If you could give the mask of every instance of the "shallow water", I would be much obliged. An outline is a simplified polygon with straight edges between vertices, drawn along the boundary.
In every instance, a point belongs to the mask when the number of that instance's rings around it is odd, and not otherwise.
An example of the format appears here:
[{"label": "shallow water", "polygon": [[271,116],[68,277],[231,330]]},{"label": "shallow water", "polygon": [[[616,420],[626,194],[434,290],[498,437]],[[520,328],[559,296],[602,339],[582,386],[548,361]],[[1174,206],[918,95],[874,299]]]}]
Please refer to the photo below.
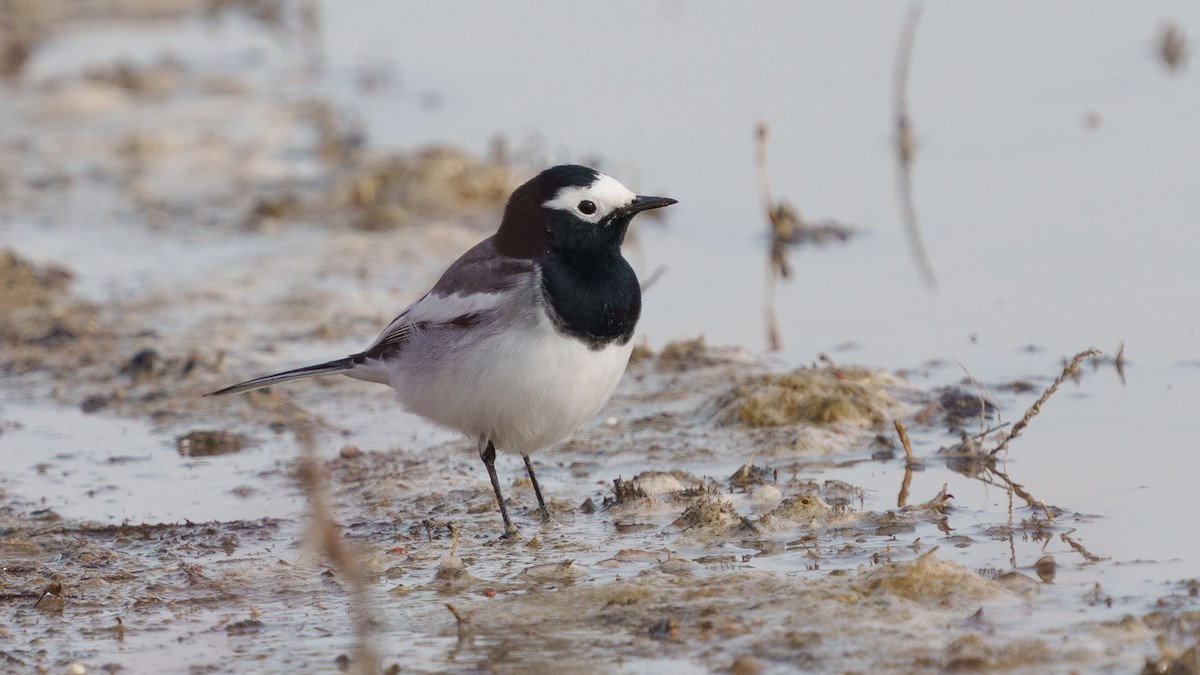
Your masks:
[{"label": "shallow water", "polygon": [[[1194,71],[1171,75],[1157,58],[1155,39],[1164,19],[1200,26],[1200,12],[1187,3],[990,6],[937,3],[925,4],[917,28],[908,95],[918,140],[913,198],[939,287],[925,290],[907,253],[899,212],[891,144],[893,63],[905,7],[806,2],[704,8],[674,3],[609,3],[597,6],[476,6],[469,17],[368,1],[351,6],[323,5],[329,87],[352,107],[375,142],[408,145],[446,136],[481,152],[496,133],[519,141],[534,136],[552,161],[601,156],[611,173],[634,180],[640,190],[679,198],[663,226],[641,226],[645,270],[669,269],[648,295],[641,329],[655,343],[702,333],[715,343],[762,348],[763,227],[752,159],[752,130],[760,119],[772,125],[768,161],[773,190],[813,219],[835,218],[864,228],[849,244],[796,253],[796,278],[779,286],[777,303],[786,363],[805,364],[824,352],[839,360],[907,368],[931,359],[955,359],[984,383],[1055,374],[1061,357],[1094,345],[1111,354],[1124,341],[1130,363],[1125,387],[1107,372],[1061,392],[1014,448],[1008,467],[1036,496],[1096,517],[1084,529],[1087,541],[1118,563],[1154,560],[1124,572],[1110,565],[1105,584],[1136,597],[1150,585],[1191,575],[1200,559],[1192,501],[1200,438],[1200,370],[1186,363],[1200,357],[1200,286],[1195,269],[1200,230],[1190,225],[1199,209],[1200,91]],[[367,96],[355,95],[347,76],[364,63],[391,65],[398,81]],[[957,505],[992,513],[1004,496],[959,480],[951,481]],[[964,373],[952,364],[931,374],[933,383],[958,381]],[[869,488],[872,476],[856,471],[843,479]],[[1009,422],[1023,411],[1024,397],[1004,409]],[[426,91],[436,91],[439,106],[420,105]],[[949,477],[926,475],[933,490]],[[1085,115],[1098,116],[1097,128],[1087,129]]]},{"label": "shallow water", "polygon": [[[916,454],[928,463],[913,477],[910,502],[927,501],[945,484],[955,500],[945,531],[924,520],[900,537],[865,536],[845,553],[837,533],[823,533],[816,558],[802,546],[761,554],[734,535],[717,541],[666,539],[667,511],[645,515],[645,529],[615,530],[616,517],[572,515],[541,535],[556,551],[468,549],[470,574],[496,583],[561,552],[587,571],[581,586],[600,586],[647,571],[651,563],[602,567],[616,549],[671,550],[679,556],[734,555],[738,568],[810,580],[908,550],[914,539],[967,569],[1012,568],[1036,579],[1033,564],[1047,552],[1058,559],[1057,577],[1032,601],[989,608],[996,629],[1017,638],[1149,611],[1200,563],[1194,502],[1200,401],[1196,258],[1200,96],[1194,72],[1168,73],[1154,54],[1154,38],[1164,16],[1197,30],[1200,13],[1193,5],[925,5],[917,30],[908,97],[918,139],[913,199],[939,287],[925,290],[915,272],[900,223],[891,141],[891,80],[903,5],[787,4],[703,8],[666,2],[584,6],[484,5],[456,15],[434,6],[325,2],[316,39],[238,19],[75,26],[43,44],[25,74],[30,82],[51,80],[115,58],[150,61],[169,51],[200,72],[243,78],[259,100],[278,101],[302,92],[326,96],[361,125],[372,148],[403,148],[449,140],[482,155],[497,133],[544,161],[601,160],[603,168],[641,191],[679,198],[662,223],[642,223],[632,256],[643,273],[669,268],[647,296],[641,330],[653,347],[695,335],[761,353],[765,237],[752,160],[752,130],[759,119],[770,123],[769,168],[773,191],[814,219],[835,218],[862,228],[848,244],[794,252],[796,277],[778,287],[777,307],[785,349],[768,357],[779,367],[812,363],[824,352],[837,362],[914,369],[911,379],[922,390],[963,380],[965,369],[990,387],[1028,377],[1039,391],[1078,349],[1127,347],[1126,384],[1108,366],[1066,385],[1013,444],[1005,466],[1014,480],[1064,514],[1050,541],[992,539],[989,531],[1008,520],[1008,492],[947,469],[933,452],[956,439],[934,429],[913,429]],[[245,301],[244,330],[255,367],[282,367],[352,351],[427,285],[470,233],[383,253],[377,270],[354,277],[329,262],[346,239],[315,225],[248,234],[230,230],[217,203],[208,227],[151,229],[89,212],[122,213],[124,193],[100,180],[68,191],[62,204],[4,213],[3,239],[24,255],[66,264],[78,274],[73,292],[97,302],[142,302],[164,344],[187,342],[194,318]],[[22,508],[104,523],[160,523],[279,519],[285,523],[266,546],[241,548],[241,561],[295,560],[307,501],[290,479],[295,441],[212,406],[177,424],[79,412],[76,401],[38,380],[12,380],[0,401],[2,488]],[[466,643],[452,634],[427,557],[403,578],[413,595],[376,591],[386,657],[427,659],[429,670],[530,667],[573,650],[546,637],[522,648],[515,629],[493,626]],[[387,391],[349,384],[298,390],[296,401],[331,423],[319,448],[330,459],[347,444],[413,459],[431,455],[434,469],[479,479],[482,470],[455,438],[396,411]],[[608,496],[612,478],[672,467],[722,480],[751,458],[738,447],[715,441],[710,452],[623,449],[601,460],[579,450],[539,455],[543,485],[571,505]],[[795,471],[805,479],[844,481],[863,490],[859,509],[876,513],[896,507],[904,460],[860,461],[871,453],[858,446],[827,459],[799,458]],[[305,339],[302,306],[272,346],[270,316],[255,313],[299,289],[317,306],[342,303],[350,327],[330,340]],[[266,634],[245,649],[304,671],[350,648],[343,609],[312,618],[325,632],[297,656],[270,650]],[[237,454],[196,459],[179,456],[173,440],[191,428],[245,429],[254,442]],[[619,665],[629,672],[724,668],[724,657],[665,647],[652,658],[632,656]],[[174,629],[192,637],[172,658],[199,664],[216,648],[206,628],[234,611],[216,606]],[[352,534],[371,543],[400,539],[385,511],[350,511]],[[248,103],[244,123],[221,131],[250,138],[274,128],[271,115]],[[247,592],[247,602],[274,616],[297,611],[292,599]],[[594,631],[577,628],[576,640],[580,665],[607,652]],[[997,393],[1004,421],[1014,422],[1036,395]],[[312,160],[296,152],[289,175],[296,182],[315,172]],[[627,387],[622,421],[647,413]],[[1058,535],[1069,535],[1104,560],[1089,563]],[[123,649],[99,643],[94,661],[115,660]],[[1098,583],[1112,603],[1080,602]],[[383,73],[379,86],[361,85],[367,71]],[[132,107],[152,127],[156,108]],[[520,463],[507,457],[500,471],[514,477]],[[1016,520],[1038,514],[1017,504]],[[586,438],[604,437],[597,420]],[[423,490],[437,480],[411,478]],[[300,137],[271,147],[302,146]]]},{"label": "shallow water", "polygon": [[[670,3],[610,3],[593,7],[474,7],[470,19],[431,7],[397,9],[384,1],[325,7],[328,71],[374,142],[405,145],[447,137],[481,152],[497,132],[518,141],[535,134],[551,161],[601,156],[609,169],[648,192],[662,191],[680,199],[663,230],[645,226],[648,271],[664,263],[671,268],[648,298],[644,330],[655,340],[705,333],[713,342],[760,346],[761,221],[752,152],[753,126],[761,119],[772,126],[768,163],[774,191],[812,219],[833,218],[863,227],[866,235],[845,246],[798,254],[796,280],[780,287],[780,316],[789,360],[803,363],[848,341],[862,346],[855,358],[894,367],[957,355],[980,377],[1011,376],[1012,351],[1033,343],[1054,357],[1092,345],[1111,350],[1123,339],[1139,363],[1196,359],[1197,288],[1191,259],[1200,247],[1200,233],[1188,225],[1200,202],[1194,183],[1200,131],[1194,121],[1200,102],[1193,71],[1171,76],[1155,57],[1154,38],[1164,18],[1194,25],[1197,10],[1187,4],[1132,6],[1119,3],[992,6],[933,3],[924,8],[917,29],[909,89],[910,112],[918,137],[913,200],[938,282],[938,292],[925,292],[909,259],[899,217],[891,144],[893,62],[905,5],[876,7],[839,3],[788,3],[700,8]],[[357,65],[380,62],[393,66],[398,82],[361,99],[350,97],[348,76]],[[431,88],[440,93],[441,106],[421,108],[419,94]],[[1082,123],[1089,112],[1101,119],[1093,132]],[[705,289],[705,311],[696,311],[696,289]]]}]

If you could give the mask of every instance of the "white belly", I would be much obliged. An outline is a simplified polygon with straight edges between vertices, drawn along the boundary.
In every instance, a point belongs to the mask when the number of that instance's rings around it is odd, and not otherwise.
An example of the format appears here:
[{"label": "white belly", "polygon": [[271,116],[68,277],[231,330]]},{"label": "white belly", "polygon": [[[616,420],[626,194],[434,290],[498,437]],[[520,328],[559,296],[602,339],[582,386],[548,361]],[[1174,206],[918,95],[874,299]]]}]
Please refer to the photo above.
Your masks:
[{"label": "white belly", "polygon": [[395,365],[390,383],[407,409],[443,426],[461,431],[471,437],[490,439],[500,451],[525,454],[567,439],[601,410],[615,389],[625,369],[632,350],[632,341],[624,345],[611,345],[596,351],[555,331],[547,318],[539,312],[539,319],[519,326],[513,324],[472,344],[463,342],[423,344],[418,338]]}]

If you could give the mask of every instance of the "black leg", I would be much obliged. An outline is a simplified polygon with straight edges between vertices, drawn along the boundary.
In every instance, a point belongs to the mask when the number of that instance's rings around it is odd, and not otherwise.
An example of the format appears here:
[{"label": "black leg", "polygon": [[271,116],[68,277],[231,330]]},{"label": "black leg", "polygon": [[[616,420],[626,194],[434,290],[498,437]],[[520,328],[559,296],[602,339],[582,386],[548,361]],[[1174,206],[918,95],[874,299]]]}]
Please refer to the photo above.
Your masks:
[{"label": "black leg", "polygon": [[503,519],[505,532],[504,536],[507,537],[516,534],[517,530],[511,523],[501,491],[498,478],[494,464],[496,453],[494,445],[489,439],[481,452],[480,456],[486,467],[498,504]]},{"label": "black leg", "polygon": [[546,506],[540,486],[536,477],[532,463],[528,455],[522,455],[529,476],[531,480],[539,506],[540,511],[543,523],[550,521],[550,515]]}]

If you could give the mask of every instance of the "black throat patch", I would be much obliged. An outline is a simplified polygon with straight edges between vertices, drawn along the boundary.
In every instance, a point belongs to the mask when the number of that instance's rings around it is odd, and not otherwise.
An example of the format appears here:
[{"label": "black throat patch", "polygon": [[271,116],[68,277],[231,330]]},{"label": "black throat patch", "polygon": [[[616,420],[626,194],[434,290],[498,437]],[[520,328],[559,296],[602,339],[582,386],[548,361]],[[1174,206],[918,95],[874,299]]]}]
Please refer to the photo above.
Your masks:
[{"label": "black throat patch", "polygon": [[640,284],[628,262],[616,251],[554,251],[542,260],[542,291],[548,303],[546,309],[555,326],[562,334],[579,340],[596,352],[611,344],[624,345],[632,338],[641,310]]}]

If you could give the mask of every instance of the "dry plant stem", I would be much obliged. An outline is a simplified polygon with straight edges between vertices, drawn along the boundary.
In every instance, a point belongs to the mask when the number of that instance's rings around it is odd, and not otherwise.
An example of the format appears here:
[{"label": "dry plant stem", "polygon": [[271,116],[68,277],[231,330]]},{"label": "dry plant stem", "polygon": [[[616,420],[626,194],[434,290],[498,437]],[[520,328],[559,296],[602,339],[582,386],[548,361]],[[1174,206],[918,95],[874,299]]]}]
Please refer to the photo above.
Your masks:
[{"label": "dry plant stem", "polygon": [[1114,365],[1122,385],[1124,387],[1126,383],[1125,372],[1125,347],[1124,342],[1120,342],[1118,348],[1117,353],[1114,359]]},{"label": "dry plant stem", "polygon": [[769,129],[766,123],[760,121],[756,128],[755,162],[759,182],[760,198],[769,222],[773,203],[770,192],[766,166],[766,145]]},{"label": "dry plant stem", "polygon": [[1058,389],[1062,382],[1069,378],[1074,377],[1078,372],[1080,364],[1086,359],[1101,356],[1102,352],[1094,348],[1077,353],[1050,385],[1044,390],[1042,394],[1027,410],[1022,418],[1015,423],[1007,434],[1003,436],[1001,446],[993,449],[992,455],[1007,447],[1007,443],[1018,435],[1040,411],[1041,408]]},{"label": "dry plant stem", "polygon": [[[1002,420],[1000,416],[1001,406],[990,391],[987,386],[978,380],[961,361],[955,359],[956,364],[960,367],[973,386],[981,392],[979,396],[980,408],[980,423],[981,431],[971,438],[982,438],[993,431],[1002,428],[1007,425]],[[987,415],[987,409],[986,405],[989,401],[996,411],[997,427],[990,429],[984,427]]]},{"label": "dry plant stem", "polygon": [[920,6],[915,3],[910,6],[901,29],[896,62],[893,96],[896,130],[897,183],[901,204],[901,216],[909,242],[912,257],[923,282],[930,289],[936,288],[937,282],[918,228],[912,185],[912,168],[915,158],[915,141],[911,122],[908,112],[907,87],[916,27],[921,11]]},{"label": "dry plant stem", "polygon": [[1038,506],[1039,501],[1019,484],[1013,482],[1006,472],[993,466],[991,471],[995,476],[999,477],[1008,490],[1025,501],[1029,507],[1034,508]]},{"label": "dry plant stem", "polygon": [[1050,522],[1054,522],[1055,518],[1053,514],[1049,509],[1044,500],[1040,500],[1041,506],[1047,518]]},{"label": "dry plant stem", "polygon": [[1097,563],[1107,558],[1095,555],[1086,549],[1083,545],[1076,541],[1069,535],[1076,530],[1072,529],[1070,531],[1061,534],[1060,538],[1082,556],[1090,563]]},{"label": "dry plant stem", "polygon": [[667,266],[662,265],[657,268],[641,282],[641,291],[644,293],[650,289],[668,270]]},{"label": "dry plant stem", "polygon": [[473,644],[474,632],[474,628],[471,622],[472,615],[469,613],[465,615],[461,613],[450,603],[444,603],[445,606],[455,618],[457,634],[457,641],[459,646],[469,646]]},{"label": "dry plant stem", "polygon": [[775,301],[776,275],[773,267],[769,259],[768,264],[764,305],[764,320],[767,344],[770,351],[778,351],[782,349],[782,339],[778,324],[775,308]]},{"label": "dry plant stem", "polygon": [[444,603],[445,607],[448,609],[455,619],[460,631],[466,626],[470,624],[469,619],[460,614],[458,610],[450,603]]},{"label": "dry plant stem", "polygon": [[451,545],[448,553],[448,557],[452,557],[455,555],[457,547],[459,543],[459,528],[457,524],[453,523],[447,523],[446,526],[449,530],[451,535]]},{"label": "dry plant stem", "polygon": [[913,472],[911,466],[906,466],[902,483],[897,502],[897,508],[902,508],[906,506],[908,501],[909,493]]},{"label": "dry plant stem", "polygon": [[350,584],[349,607],[355,634],[352,667],[356,673],[373,675],[381,671],[381,661],[373,645],[367,586],[361,563],[355,554],[342,540],[339,529],[332,517],[322,477],[321,467],[317,455],[315,435],[310,421],[302,421],[295,426],[294,433],[302,451],[298,469],[299,480],[308,497],[311,511],[310,524],[310,536],[333,567]]},{"label": "dry plant stem", "polygon": [[[1007,524],[1009,527],[1009,534],[1011,554],[1011,560],[1014,571],[1016,568],[1016,560],[1015,545],[1012,540],[1013,527],[1015,522],[1014,511],[1014,491],[1011,489],[1006,489],[1007,513]],[[1001,461],[1002,467],[1001,471],[1006,475],[1007,469],[1007,447],[1005,447],[1006,453],[1002,457]]]},{"label": "dry plant stem", "polygon": [[914,463],[914,457],[911,444],[905,426],[900,419],[894,420],[894,425],[906,455],[906,464],[911,467]]},{"label": "dry plant stem", "polygon": [[897,501],[897,507],[902,508],[907,505],[913,470],[912,469],[915,464],[913,453],[906,429],[901,420],[895,419],[894,425],[906,455],[906,461],[904,477]]},{"label": "dry plant stem", "polygon": [[759,183],[760,195],[766,219],[772,230],[772,244],[768,253],[763,305],[766,339],[769,351],[778,351],[783,347],[775,310],[776,280],[778,275],[780,257],[786,255],[785,244],[780,243],[775,233],[772,213],[773,207],[766,167],[766,143],[769,130],[765,122],[761,122],[756,126],[755,162]]},{"label": "dry plant stem", "polygon": [[1017,567],[1017,562],[1014,537],[1014,509],[1013,490],[1006,490],[1007,504],[1007,513],[1008,519],[1007,523],[1009,528],[1008,541],[1010,549],[1010,563],[1013,570],[1015,571]]}]

